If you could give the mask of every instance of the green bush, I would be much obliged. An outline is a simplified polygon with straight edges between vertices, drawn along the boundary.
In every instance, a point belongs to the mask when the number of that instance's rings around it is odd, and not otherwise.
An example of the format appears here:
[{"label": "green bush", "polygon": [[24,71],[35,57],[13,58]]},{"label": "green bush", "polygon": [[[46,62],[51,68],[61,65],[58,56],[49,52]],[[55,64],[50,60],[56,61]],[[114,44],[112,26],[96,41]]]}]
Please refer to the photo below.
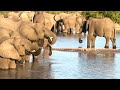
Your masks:
[{"label": "green bush", "polygon": [[83,11],[81,14],[87,18],[89,17],[100,18],[107,17],[111,19],[115,22],[120,23],[120,11]]}]

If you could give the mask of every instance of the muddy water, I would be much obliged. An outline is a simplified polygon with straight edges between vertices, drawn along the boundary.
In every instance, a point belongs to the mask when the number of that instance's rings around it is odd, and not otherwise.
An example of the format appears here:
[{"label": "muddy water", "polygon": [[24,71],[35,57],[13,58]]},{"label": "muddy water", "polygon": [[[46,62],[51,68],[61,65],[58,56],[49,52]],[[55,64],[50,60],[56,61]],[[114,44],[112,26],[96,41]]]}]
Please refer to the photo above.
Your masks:
[{"label": "muddy water", "polygon": [[[31,61],[22,65],[17,65],[17,67],[15,70],[9,69],[11,70],[0,70],[0,79],[119,79],[120,77],[120,53],[111,53],[113,52],[105,53],[84,53],[76,52],[58,51],[53,51],[53,52],[52,56],[48,57],[48,54],[47,56],[43,50],[40,56],[39,54],[39,59],[33,62],[32,59],[32,55],[31,57]],[[72,48],[82,47],[86,48],[87,43],[86,36],[85,37],[83,33],[82,39],[83,37],[83,43],[78,43],[78,35],[65,35],[61,34],[57,36],[57,40],[56,44],[53,45],[54,48],[63,48],[67,47]],[[101,37],[97,37],[96,40],[96,48],[103,48],[105,43],[105,39]],[[117,36],[117,49],[119,49],[120,47],[120,33],[117,33],[116,38]],[[110,43],[110,48],[112,48],[111,41]]]}]

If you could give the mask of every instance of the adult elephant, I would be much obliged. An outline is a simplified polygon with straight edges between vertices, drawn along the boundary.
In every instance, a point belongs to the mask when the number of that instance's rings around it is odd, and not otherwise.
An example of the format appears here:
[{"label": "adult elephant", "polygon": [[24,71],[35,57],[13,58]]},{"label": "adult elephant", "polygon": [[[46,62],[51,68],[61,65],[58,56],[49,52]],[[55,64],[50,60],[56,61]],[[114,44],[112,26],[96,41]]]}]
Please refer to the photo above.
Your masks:
[{"label": "adult elephant", "polygon": [[35,14],[35,12],[33,11],[20,11],[16,12],[10,12],[6,15],[5,16],[5,17],[10,19],[14,21],[20,21],[18,20],[27,21],[29,22],[29,21],[33,22],[33,18]]},{"label": "adult elephant", "polygon": [[54,27],[56,23],[55,19],[54,21],[54,16],[55,15],[51,14],[45,12],[41,12],[43,13],[39,13],[34,16],[34,18],[33,22],[35,23],[39,23],[44,24],[44,26],[48,28],[50,30],[56,28]]},{"label": "adult elephant", "polygon": [[95,40],[97,36],[104,37],[105,37],[106,41],[105,46],[105,48],[109,48],[109,40],[113,41],[112,42],[113,49],[117,48],[116,47],[116,31],[114,26],[114,22],[109,18],[95,19],[97,18],[92,18],[88,20],[86,25],[87,25],[88,30],[87,43],[87,48],[95,48]]},{"label": "adult elephant", "polygon": [[19,18],[23,21],[28,21],[29,23],[29,21],[33,22],[33,20],[35,13],[34,11],[19,11],[21,12],[19,16]]},{"label": "adult elephant", "polygon": [[70,34],[71,32],[71,31],[74,27],[76,29],[76,33],[80,33],[82,31],[80,30],[82,26],[84,21],[85,21],[85,18],[84,18],[80,15],[77,13],[78,14],[74,13],[76,14],[72,14],[67,17],[63,19],[64,24],[64,28],[65,28],[63,32],[68,33],[69,31],[67,30],[70,30]]},{"label": "adult elephant", "polygon": [[31,24],[25,24],[21,27],[19,31],[20,35],[21,35],[26,38],[33,42],[37,41],[38,42],[40,47],[45,47],[44,44],[46,40],[43,39],[46,39],[48,40],[47,48],[48,46],[50,50],[49,55],[53,54],[52,53],[51,45],[53,45],[56,41],[56,35],[51,31],[43,25],[39,23],[36,23],[36,24],[32,26]]},{"label": "adult elephant", "polygon": [[70,16],[72,14],[63,13],[59,13],[61,14],[56,14],[54,17],[54,19],[56,22],[54,31],[58,33],[61,32],[63,32],[64,27],[63,23],[63,19],[66,17]]},{"label": "adult elephant", "polygon": [[[10,31],[9,30],[12,30],[12,32],[17,32],[19,34],[23,37],[31,41],[32,42],[38,42],[41,48],[42,47],[43,47],[44,42],[43,42],[45,38],[48,39],[49,43],[47,44],[54,44],[56,41],[56,35],[51,31],[47,29],[49,28],[44,28],[46,27],[42,24],[38,23],[35,24],[31,22],[26,22],[20,21],[16,22],[11,20],[12,19],[4,18],[0,18],[0,27],[8,29],[8,30],[4,31],[5,30],[2,30],[5,36],[5,32],[6,34],[6,35],[11,37],[12,36]],[[50,48],[50,53],[52,52]],[[8,34],[6,33],[7,31],[8,33]],[[16,37],[16,35],[13,36]],[[49,45],[48,45],[49,47],[51,46]],[[52,36],[52,40],[51,38]]]},{"label": "adult elephant", "polygon": [[0,38],[0,68],[4,69],[15,68],[16,68],[16,64],[15,61],[19,61],[20,62],[24,60],[22,59],[26,56],[26,52],[32,53],[33,49],[34,50],[36,51],[40,49],[37,43],[32,43],[28,40],[24,38],[12,37],[13,38],[7,37],[4,37]]}]

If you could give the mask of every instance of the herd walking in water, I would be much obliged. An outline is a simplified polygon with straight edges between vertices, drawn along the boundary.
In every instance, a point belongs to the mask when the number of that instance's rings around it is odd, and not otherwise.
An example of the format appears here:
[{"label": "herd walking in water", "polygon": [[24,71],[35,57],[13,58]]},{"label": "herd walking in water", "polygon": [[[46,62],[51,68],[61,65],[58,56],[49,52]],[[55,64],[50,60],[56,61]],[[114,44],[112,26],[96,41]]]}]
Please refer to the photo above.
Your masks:
[{"label": "herd walking in water", "polygon": [[79,43],[85,42],[83,41],[82,40],[82,33],[86,34],[86,32],[88,32],[87,39],[87,48],[95,48],[95,40],[97,36],[104,37],[106,38],[105,48],[109,48],[109,42],[111,39],[112,43],[113,49],[116,49],[116,31],[114,23],[110,18],[104,18],[100,19],[92,18],[87,19],[78,13],[70,13],[72,14],[65,13],[55,14],[51,14],[44,12],[37,13],[33,11],[21,11],[17,12],[9,12],[8,14],[0,16],[0,68],[3,69],[16,68],[16,64],[22,64],[22,63],[30,60],[30,57],[29,57],[32,53],[32,55],[37,57],[41,52],[42,49],[44,49],[48,50],[48,54],[49,56],[52,55],[52,45],[56,43],[57,38],[56,34],[59,33],[67,33],[65,34],[73,33],[73,29],[75,28],[75,34],[79,34],[79,39],[78,37]]}]

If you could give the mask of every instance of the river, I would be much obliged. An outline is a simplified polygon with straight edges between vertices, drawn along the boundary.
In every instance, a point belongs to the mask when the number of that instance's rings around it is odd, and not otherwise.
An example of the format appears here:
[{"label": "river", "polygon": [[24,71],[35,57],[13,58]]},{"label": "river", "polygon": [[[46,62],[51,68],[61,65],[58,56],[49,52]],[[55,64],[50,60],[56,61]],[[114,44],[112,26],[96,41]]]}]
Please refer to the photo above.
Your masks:
[{"label": "river", "polygon": [[[31,57],[31,61],[23,64],[24,65],[17,65],[17,68],[15,69],[4,70],[0,70],[0,79],[120,79],[120,53],[111,53],[113,52],[105,53],[83,53],[77,52],[61,51],[57,51],[53,50],[52,56],[48,57],[50,56],[45,55],[43,51],[42,52],[40,56],[39,54],[39,59],[33,62],[32,61],[32,55]],[[82,35],[83,41],[83,43],[79,43],[78,40],[78,35],[72,34],[74,35],[67,35],[59,34],[61,35],[57,35],[57,42],[51,47],[56,48],[79,48],[77,47],[86,48],[87,46],[87,42],[86,37],[84,34]],[[105,39],[102,37],[97,37],[96,40],[95,47],[98,48],[104,48],[105,43]],[[117,32],[116,38],[117,48],[118,49],[120,49],[120,32]],[[112,48],[112,45],[110,41],[110,48]]]}]

